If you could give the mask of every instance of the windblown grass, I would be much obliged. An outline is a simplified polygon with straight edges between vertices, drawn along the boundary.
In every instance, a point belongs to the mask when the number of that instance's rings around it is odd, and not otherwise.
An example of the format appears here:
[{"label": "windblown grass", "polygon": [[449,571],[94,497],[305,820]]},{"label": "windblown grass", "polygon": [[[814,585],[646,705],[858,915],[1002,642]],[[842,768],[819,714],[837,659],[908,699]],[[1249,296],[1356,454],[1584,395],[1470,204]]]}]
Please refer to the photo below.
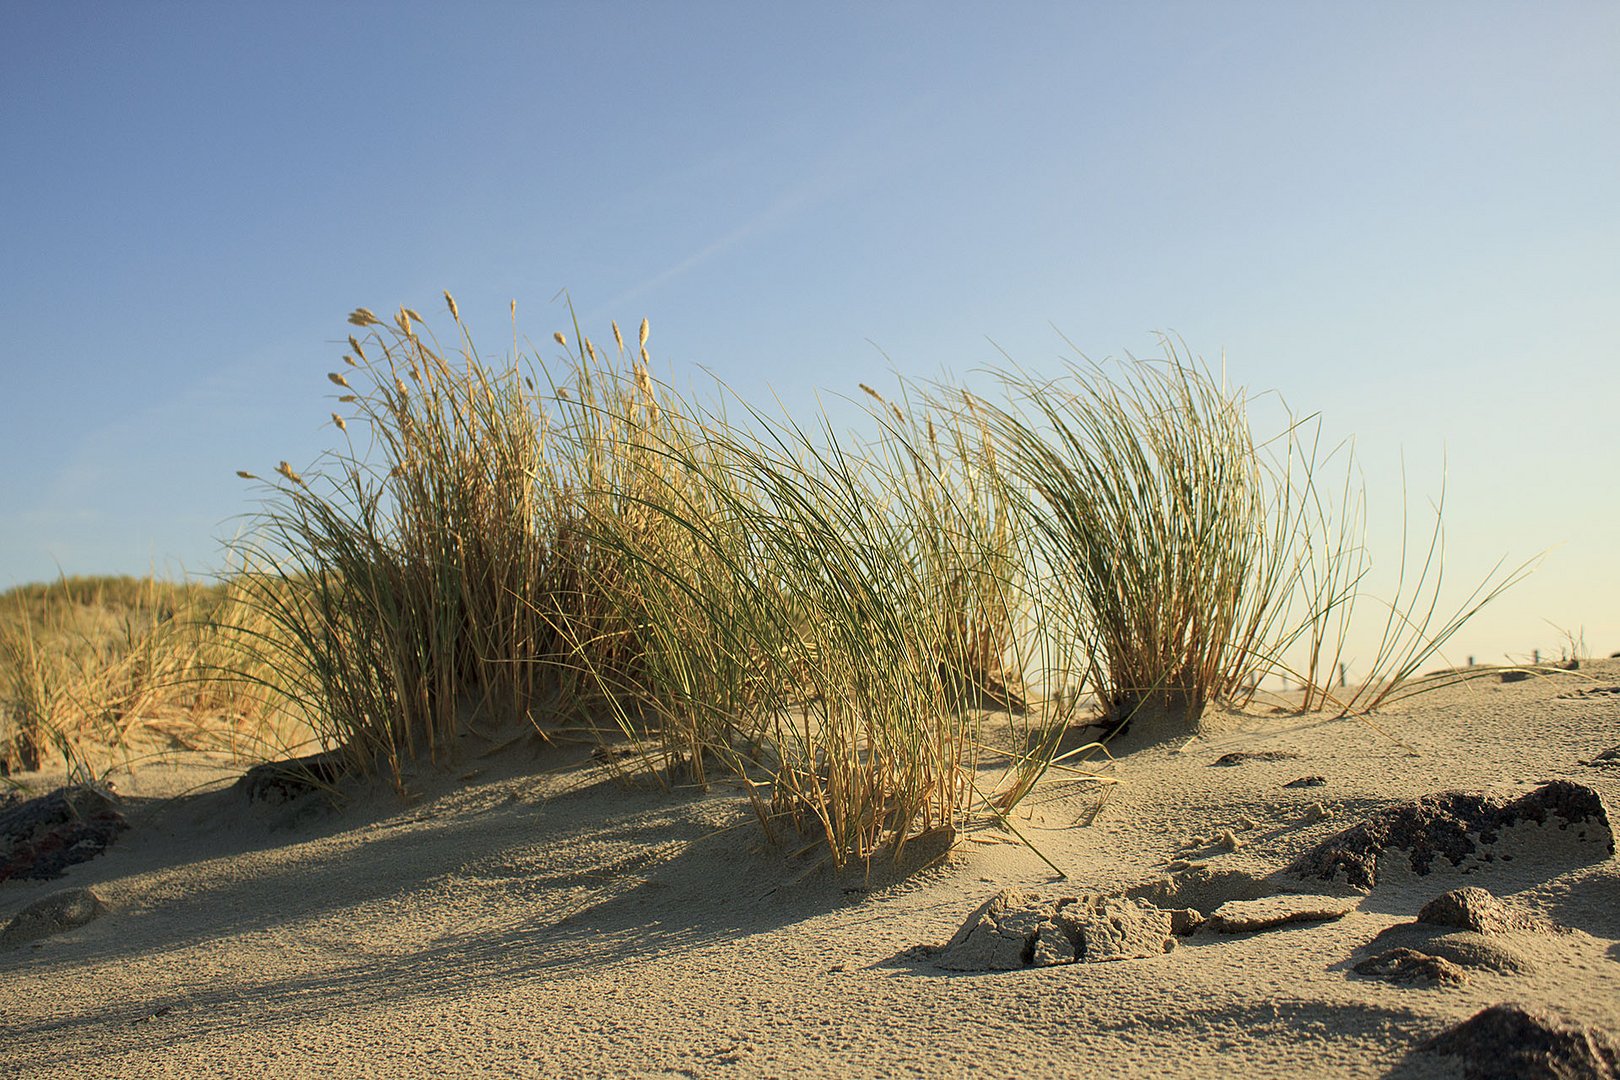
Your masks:
[{"label": "windblown grass", "polygon": [[152,578],[78,578],[17,588],[0,596],[0,766],[6,771],[30,771],[58,758],[79,774],[93,771],[88,759],[109,748],[126,755],[168,749],[225,750],[245,756],[259,753],[279,697],[266,671],[255,682],[246,681],[224,626],[239,621],[232,611],[237,599],[229,586],[163,582]]},{"label": "windblown grass", "polygon": [[[1145,710],[1190,727],[1213,702],[1242,704],[1302,646],[1307,708],[1369,709],[1391,699],[1426,655],[1510,581],[1487,587],[1432,636],[1439,536],[1412,594],[1401,593],[1375,665],[1387,684],[1367,697],[1329,692],[1367,562],[1351,455],[1337,501],[1315,483],[1325,463],[1315,425],[1293,418],[1269,441],[1251,435],[1247,395],[1229,389],[1167,338],[1160,362],[1072,366],[1058,380],[998,371],[998,400],[946,386],[865,392],[867,432],[844,435],[819,411],[808,423],[761,411],[719,387],[703,401],[652,378],[646,321],[633,347],[613,324],[611,348],[599,348],[574,324],[551,361],[516,349],[496,362],[481,357],[447,293],[458,341],[446,350],[409,308],[387,320],[357,309],[333,417],[344,444],[304,471],[279,465],[252,540],[239,545],[243,654],[353,767],[393,774],[412,756],[442,758],[479,718],[525,718],[546,737],[620,741],[619,767],[672,786],[738,780],[772,836],[808,835],[838,865],[1010,811],[1052,767],[1089,690],[1115,729]],[[987,709],[1013,732],[986,737]]]}]

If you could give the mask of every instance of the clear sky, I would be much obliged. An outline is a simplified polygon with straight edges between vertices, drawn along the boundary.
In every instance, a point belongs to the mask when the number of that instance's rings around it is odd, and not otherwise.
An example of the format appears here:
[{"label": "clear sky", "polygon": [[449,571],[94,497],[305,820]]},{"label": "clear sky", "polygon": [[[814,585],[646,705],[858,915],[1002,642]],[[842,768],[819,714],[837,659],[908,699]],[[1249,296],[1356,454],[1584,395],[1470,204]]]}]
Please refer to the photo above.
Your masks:
[{"label": "clear sky", "polygon": [[1055,370],[1065,335],[1092,357],[1153,352],[1153,330],[1173,330],[1236,382],[1324,413],[1332,435],[1357,435],[1372,504],[1374,557],[1394,565],[1403,455],[1414,509],[1424,508],[1449,461],[1447,570],[1457,582],[1552,548],[1542,570],[1459,637],[1453,659],[1556,650],[1563,627],[1607,655],[1620,635],[1620,5],[1613,3],[736,3],[0,3],[0,587],[67,573],[211,572],[255,493],[233,471],[309,463],[330,441],[328,383],[352,307],[413,307],[438,320],[446,287],[490,350],[509,340],[507,301],[534,342],[566,325],[558,290],[568,290],[593,336],[650,317],[656,360],[677,383],[704,366],[752,398],[774,390],[791,409],[885,376],[962,374],[998,360],[997,345],[1034,370]]}]

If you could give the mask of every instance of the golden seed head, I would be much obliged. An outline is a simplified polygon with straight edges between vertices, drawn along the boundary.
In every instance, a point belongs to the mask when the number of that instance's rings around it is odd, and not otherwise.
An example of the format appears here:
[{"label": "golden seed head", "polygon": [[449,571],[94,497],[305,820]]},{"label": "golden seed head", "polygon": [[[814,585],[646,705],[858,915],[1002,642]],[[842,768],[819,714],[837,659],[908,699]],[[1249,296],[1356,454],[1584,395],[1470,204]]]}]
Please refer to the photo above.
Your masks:
[{"label": "golden seed head", "polygon": [[459,314],[457,305],[452,295],[445,289],[444,297],[453,319],[459,323]]},{"label": "golden seed head", "polygon": [[556,331],[553,336],[555,341],[562,347],[567,348],[567,340],[563,333],[559,331]]},{"label": "golden seed head", "polygon": [[559,387],[557,390],[558,397],[562,400],[570,400],[570,396],[566,388]]},{"label": "golden seed head", "polygon": [[348,335],[348,341],[355,356],[362,360],[366,359],[360,344],[354,335]]},{"label": "golden seed head", "polygon": [[328,377],[331,382],[339,386],[347,388],[351,388],[344,376],[340,373],[333,372],[328,374]]},{"label": "golden seed head", "polygon": [[356,402],[358,399],[356,395],[343,395],[338,398],[338,402],[347,404]]},{"label": "golden seed head", "polygon": [[644,345],[640,349],[640,356],[643,364],[650,364],[650,357],[648,351]]},{"label": "golden seed head", "polygon": [[249,480],[256,480],[261,479],[253,473],[243,470],[237,470],[236,475],[241,478]]},{"label": "golden seed head", "polygon": [[331,414],[333,422],[338,428],[340,430],[346,431],[346,422],[340,415],[335,412]]},{"label": "golden seed head", "polygon": [[641,324],[639,334],[639,345],[644,349],[649,337],[650,327],[649,320],[644,317]]},{"label": "golden seed head", "polygon": [[624,341],[620,329],[615,321],[611,321],[611,325],[618,351],[622,357],[625,350]]},{"label": "golden seed head", "polygon": [[877,401],[886,404],[881,394],[865,383],[858,383],[859,389]]},{"label": "golden seed head", "polygon": [[346,354],[342,357],[344,363],[349,366],[358,366],[357,362],[354,357]]},{"label": "golden seed head", "polygon": [[369,309],[362,307],[353,311],[347,319],[351,324],[362,327],[377,324],[381,321]]},{"label": "golden seed head", "polygon": [[303,485],[303,480],[291,467],[287,461],[283,460],[278,465],[277,472],[296,484]]},{"label": "golden seed head", "polygon": [[408,397],[409,392],[407,387],[404,382],[396,377],[395,382],[395,387],[399,395],[403,398]]},{"label": "golden seed head", "polygon": [[593,344],[588,337],[583,338],[586,350],[591,360],[596,362],[597,358],[596,351]]},{"label": "golden seed head", "polygon": [[425,321],[421,315],[413,309],[402,307],[402,313],[410,319],[420,323]]}]

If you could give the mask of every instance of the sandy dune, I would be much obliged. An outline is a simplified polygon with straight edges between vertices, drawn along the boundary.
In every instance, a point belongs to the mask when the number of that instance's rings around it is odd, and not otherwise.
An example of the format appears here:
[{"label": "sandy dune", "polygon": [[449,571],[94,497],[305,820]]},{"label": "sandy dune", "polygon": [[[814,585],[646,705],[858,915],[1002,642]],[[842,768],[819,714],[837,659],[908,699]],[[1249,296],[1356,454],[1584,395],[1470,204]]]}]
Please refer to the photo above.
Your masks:
[{"label": "sandy dune", "polygon": [[[1176,860],[1267,875],[1319,840],[1398,800],[1460,787],[1511,797],[1560,777],[1589,784],[1620,809],[1620,770],[1579,764],[1620,742],[1620,692],[1620,662],[1602,661],[1558,680],[1481,681],[1418,698],[1377,718],[1386,736],[1359,722],[1257,712],[1211,716],[1198,740],[1140,748],[1111,766],[1112,786],[1052,779],[1027,802],[1017,826],[1068,879],[1000,831],[980,831],[936,866],[907,876],[816,872],[765,844],[736,791],[667,794],[621,786],[579,754],[527,744],[491,754],[470,742],[449,768],[410,776],[404,798],[385,785],[351,786],[345,806],[249,804],[221,762],[150,765],[113,776],[133,826],[102,856],[51,882],[0,882],[0,920],[65,887],[93,887],[109,911],[88,925],[0,954],[0,1074],[23,1076],[409,1075],[455,1073],[537,1076],[808,1076],[823,1075],[1462,1076],[1457,1060],[1411,1052],[1427,1038],[1499,1001],[1550,1007],[1574,1022],[1620,1028],[1620,863],[1542,859],[1537,843],[1472,875],[1390,873],[1342,919],[1253,934],[1196,933],[1151,959],[990,973],[945,973],[915,946],[945,943],[974,908],[1005,886],[1057,893],[1113,891],[1160,878]],[[1367,946],[1440,892],[1480,884],[1523,912],[1572,929],[1505,933],[1496,944],[1520,970],[1469,969],[1462,985],[1401,985],[1353,973]],[[1232,751],[1273,754],[1227,768],[1212,763]],[[1186,845],[1231,830],[1241,845]],[[1323,786],[1283,786],[1313,774]]]}]

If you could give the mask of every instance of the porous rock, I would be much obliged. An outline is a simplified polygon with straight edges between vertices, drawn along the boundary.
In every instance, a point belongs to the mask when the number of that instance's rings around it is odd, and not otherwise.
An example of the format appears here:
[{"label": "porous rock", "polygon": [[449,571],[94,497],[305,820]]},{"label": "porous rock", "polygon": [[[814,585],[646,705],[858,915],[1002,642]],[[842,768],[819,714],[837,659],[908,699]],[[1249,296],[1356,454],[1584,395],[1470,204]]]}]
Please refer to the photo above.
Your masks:
[{"label": "porous rock", "polygon": [[1351,886],[1369,889],[1376,885],[1378,856],[1397,849],[1406,852],[1412,872],[1426,876],[1442,858],[1456,868],[1472,857],[1486,862],[1502,831],[1524,823],[1553,824],[1567,834],[1566,855],[1584,862],[1600,861],[1614,854],[1614,834],[1599,794],[1588,786],[1559,779],[1507,803],[1477,793],[1447,792],[1430,795],[1389,808],[1327,839],[1296,859],[1288,870],[1301,877],[1331,880],[1342,875]]},{"label": "porous rock", "polygon": [[85,925],[104,913],[107,909],[97,894],[89,888],[76,888],[51,894],[26,907],[9,921],[0,934],[0,952],[19,947],[23,944]]},{"label": "porous rock", "polygon": [[1207,922],[1210,929],[1227,934],[1262,931],[1299,923],[1331,921],[1340,918],[1354,906],[1354,901],[1338,897],[1305,895],[1276,895],[1255,899],[1229,901],[1214,911]]},{"label": "porous rock", "polygon": [[45,880],[61,877],[69,866],[97,857],[129,825],[118,809],[116,797],[92,785],[71,785],[35,798],[11,802],[0,810],[0,882],[11,878]]},{"label": "porous rock", "polygon": [[1484,934],[1549,929],[1550,925],[1526,913],[1512,910],[1485,888],[1471,886],[1448,891],[1428,902],[1419,912],[1417,922],[1435,926],[1452,927]]},{"label": "porous rock", "polygon": [[1000,971],[1074,963],[1094,963],[1159,956],[1172,947],[1177,916],[1144,901],[1115,897],[1080,896],[1049,899],[1010,888],[999,893],[973,912],[947,945],[932,959],[936,966],[953,971]]},{"label": "porous rock", "polygon": [[1326,778],[1320,775],[1306,775],[1298,778],[1283,785],[1284,788],[1293,789],[1323,786],[1327,783]]},{"label": "porous rock", "polygon": [[968,971],[1016,970],[1029,965],[1036,930],[1055,913],[1056,903],[1042,901],[1038,894],[1028,894],[1016,889],[1004,889],[972,913],[935,960],[936,965],[947,970]]},{"label": "porous rock", "polygon": [[1075,902],[1061,907],[1057,913],[1057,923],[1068,930],[1075,946],[1074,953],[1077,962],[1095,963],[1148,958],[1163,954],[1172,945],[1174,922],[1171,913],[1143,901],[1120,898],[1108,898],[1094,903]]},{"label": "porous rock", "polygon": [[1605,1028],[1574,1024],[1550,1010],[1531,1009],[1511,1003],[1495,1004],[1420,1046],[1418,1051],[1461,1059],[1465,1080],[1511,1080],[1528,1077],[1546,1077],[1561,1080],[1614,1080],[1620,1067],[1620,1039]]},{"label": "porous rock", "polygon": [[1398,983],[1431,986],[1438,985],[1455,986],[1467,982],[1467,976],[1462,967],[1445,958],[1409,948],[1396,948],[1362,960],[1353,967],[1357,973]]}]

